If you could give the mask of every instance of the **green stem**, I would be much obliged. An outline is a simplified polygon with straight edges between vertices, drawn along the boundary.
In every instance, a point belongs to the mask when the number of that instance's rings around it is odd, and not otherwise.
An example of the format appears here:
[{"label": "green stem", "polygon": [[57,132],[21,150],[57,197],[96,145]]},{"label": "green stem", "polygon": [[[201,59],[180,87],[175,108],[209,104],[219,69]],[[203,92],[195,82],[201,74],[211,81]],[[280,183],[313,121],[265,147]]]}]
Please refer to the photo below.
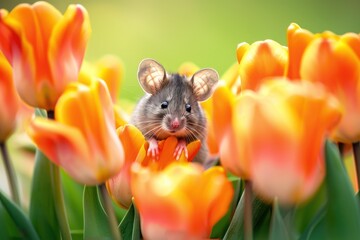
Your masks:
[{"label": "green stem", "polygon": [[360,142],[356,142],[352,144],[353,150],[355,161],[356,170],[357,178],[357,182],[360,189]]},{"label": "green stem", "polygon": [[244,236],[245,240],[252,240],[253,238],[253,233],[252,214],[252,203],[253,197],[252,188],[252,184],[250,181],[246,180],[245,182],[244,199],[245,197],[244,208]]},{"label": "green stem", "polygon": [[20,206],[21,206],[20,198],[19,193],[17,181],[15,172],[13,166],[12,166],[10,158],[8,154],[5,142],[2,142],[0,143],[1,153],[5,167],[6,172],[9,183],[10,191],[13,201]]},{"label": "green stem", "polygon": [[[72,240],[71,235],[67,217],[66,212],[64,198],[63,194],[61,178],[60,173],[60,169],[55,164],[51,163],[50,171],[51,177],[52,190],[55,202],[54,204],[55,206],[55,210],[59,225],[61,234],[63,240]],[[48,117],[50,119],[54,119],[54,112],[52,111],[47,111]]]},{"label": "green stem", "polygon": [[105,184],[101,184],[99,187],[102,199],[103,206],[108,217],[108,219],[110,226],[113,238],[114,239],[121,239],[121,237],[118,228],[118,224],[115,215],[112,205],[111,200],[108,194]]}]

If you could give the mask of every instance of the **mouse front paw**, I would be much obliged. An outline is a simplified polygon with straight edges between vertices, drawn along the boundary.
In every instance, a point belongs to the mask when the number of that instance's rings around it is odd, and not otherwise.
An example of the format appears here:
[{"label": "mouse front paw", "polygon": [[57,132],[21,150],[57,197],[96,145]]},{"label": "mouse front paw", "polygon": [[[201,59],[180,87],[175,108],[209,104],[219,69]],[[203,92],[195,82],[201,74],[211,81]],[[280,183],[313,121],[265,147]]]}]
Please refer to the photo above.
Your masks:
[{"label": "mouse front paw", "polygon": [[153,138],[152,138],[148,140],[149,146],[147,152],[147,156],[153,158],[157,160],[159,159],[159,149],[157,140]]},{"label": "mouse front paw", "polygon": [[188,151],[186,147],[186,141],[182,139],[179,140],[174,152],[174,157],[176,157],[176,160],[179,160],[182,153],[184,150],[184,153],[187,160],[188,156]]}]

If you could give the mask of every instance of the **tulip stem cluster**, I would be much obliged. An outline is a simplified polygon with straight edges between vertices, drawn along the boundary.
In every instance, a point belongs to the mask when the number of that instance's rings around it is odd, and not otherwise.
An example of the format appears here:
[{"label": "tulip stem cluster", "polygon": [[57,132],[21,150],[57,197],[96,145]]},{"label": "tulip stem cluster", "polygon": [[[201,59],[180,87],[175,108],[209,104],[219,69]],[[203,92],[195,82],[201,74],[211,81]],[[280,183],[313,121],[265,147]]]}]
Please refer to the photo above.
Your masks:
[{"label": "tulip stem cluster", "polygon": [[2,142],[0,143],[1,153],[6,171],[7,176],[9,183],[10,190],[12,197],[12,198],[16,204],[20,205],[21,204],[20,199],[17,181],[15,172],[13,167],[8,153],[7,150],[5,142]]},{"label": "tulip stem cluster", "polygon": [[356,142],[352,144],[355,161],[356,169],[357,181],[359,187],[360,185],[360,176],[359,178],[360,174],[360,142]]},{"label": "tulip stem cluster", "polygon": [[119,233],[116,219],[112,205],[112,203],[111,198],[110,198],[105,184],[101,184],[99,187],[101,195],[103,201],[102,201],[104,209],[108,217],[109,225],[110,223],[111,233],[114,240],[120,240],[121,238],[120,233]]}]

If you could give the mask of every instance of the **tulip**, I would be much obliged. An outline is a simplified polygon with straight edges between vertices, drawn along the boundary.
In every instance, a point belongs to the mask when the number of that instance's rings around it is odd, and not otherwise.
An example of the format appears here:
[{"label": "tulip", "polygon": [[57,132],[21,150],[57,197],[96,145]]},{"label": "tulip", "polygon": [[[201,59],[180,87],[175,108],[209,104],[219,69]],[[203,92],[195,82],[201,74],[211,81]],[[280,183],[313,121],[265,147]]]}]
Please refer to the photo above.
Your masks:
[{"label": "tulip", "polygon": [[149,146],[141,132],[135,126],[127,124],[127,125],[118,128],[117,133],[123,145],[125,156],[125,163],[121,170],[117,175],[106,182],[106,186],[108,191],[114,200],[123,208],[128,208],[132,201],[132,195],[130,187],[131,183],[131,167],[135,161],[142,164],[142,166],[151,168],[155,171],[160,171],[170,164],[175,161],[184,162],[192,161],[200,148],[200,141],[195,141],[187,145],[188,155],[188,159],[183,152],[179,160],[173,155],[178,142],[177,138],[173,137],[170,137],[164,140],[158,142],[159,148],[159,157],[158,161],[154,161],[150,156],[147,156],[147,150]]},{"label": "tulip", "polygon": [[356,34],[347,34],[337,38],[328,34],[322,34],[313,39],[306,48],[301,58],[300,73],[301,77],[306,80],[323,83],[326,87],[340,102],[344,108],[344,114],[336,130],[332,136],[333,140],[338,142],[349,143],[360,141],[360,54],[360,36]]},{"label": "tulip", "polygon": [[13,83],[12,74],[12,69],[10,65],[7,61],[3,54],[0,51],[0,105],[1,103],[0,110],[0,142],[4,142],[11,134],[14,130],[16,126],[16,118],[19,107],[19,100]]},{"label": "tulip", "polygon": [[305,201],[317,190],[323,179],[325,172],[323,150],[323,144],[325,139],[340,120],[341,114],[341,108],[337,100],[332,96],[319,84],[312,84],[308,82],[291,82],[286,79],[273,79],[263,84],[258,93],[250,91],[245,91],[237,98],[225,98],[226,88],[218,88],[214,94],[214,102],[219,102],[220,98],[225,101],[221,104],[223,109],[216,118],[223,118],[219,123],[219,138],[221,162],[224,167],[240,177],[251,180],[255,191],[264,199],[270,201],[277,197],[281,203],[297,203]]},{"label": "tulip", "polygon": [[66,85],[78,79],[78,75],[91,29],[87,12],[81,5],[70,5],[64,15],[47,2],[38,2],[32,5],[26,4],[21,4],[16,7],[9,13],[4,10],[0,10],[0,48],[13,67],[15,85],[20,97],[29,105],[49,110],[53,110],[58,99],[65,89]]},{"label": "tulip", "polygon": [[266,40],[264,41],[258,41],[250,45],[247,43],[240,43],[237,48],[237,56],[239,64],[239,74],[241,81],[241,89],[243,90],[248,89],[256,91],[263,82],[269,77],[279,77],[284,76],[286,68],[288,61],[288,55],[287,48],[272,40]]},{"label": "tulip", "polygon": [[141,223],[141,229],[144,239],[154,239],[158,240],[165,239],[205,239],[210,237],[211,230],[221,217],[225,215],[233,196],[233,188],[230,182],[227,180],[226,175],[222,167],[213,167],[205,171],[201,166],[195,163],[186,163],[174,162],[165,168],[163,171],[157,172],[137,164],[133,165],[132,170],[132,181],[131,186],[134,197],[135,205],[139,212]]},{"label": "tulip", "polygon": [[106,182],[106,186],[109,193],[115,201],[123,208],[127,208],[131,205],[132,201],[132,195],[130,186],[131,178],[131,174],[130,170],[132,165],[135,161],[137,156],[140,149],[145,144],[145,139],[140,130],[138,130],[135,126],[131,125],[125,125],[117,129],[118,136],[121,141],[123,145],[125,157],[124,156],[125,162],[120,172],[114,177],[110,179]]},{"label": "tulip", "polygon": [[124,158],[124,151],[121,143],[116,133],[114,115],[111,98],[105,83],[101,80],[92,78],[90,79],[80,79],[80,81],[69,84],[64,93],[59,99],[55,109],[55,120],[51,120],[42,118],[36,118],[31,121],[28,129],[28,133],[32,139],[43,153],[54,163],[63,167],[65,171],[77,181],[83,184],[92,185],[97,185],[116,175],[120,170],[123,164]]},{"label": "tulip", "polygon": [[84,62],[81,69],[80,74],[88,74],[93,75],[100,78],[105,81],[108,87],[113,103],[115,103],[119,96],[119,92],[121,83],[124,73],[124,69],[123,64],[120,59],[113,55],[106,55],[101,58],[94,64]]}]

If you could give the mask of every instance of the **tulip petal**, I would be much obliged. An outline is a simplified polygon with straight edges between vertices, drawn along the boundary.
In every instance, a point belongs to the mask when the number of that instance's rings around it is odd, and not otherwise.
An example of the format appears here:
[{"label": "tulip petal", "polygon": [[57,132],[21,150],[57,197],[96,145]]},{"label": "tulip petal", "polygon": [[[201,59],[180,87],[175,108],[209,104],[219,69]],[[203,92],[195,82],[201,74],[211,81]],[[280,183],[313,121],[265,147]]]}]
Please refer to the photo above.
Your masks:
[{"label": "tulip petal", "polygon": [[16,124],[16,118],[17,112],[19,108],[19,102],[17,93],[13,84],[12,73],[12,69],[10,65],[0,50],[0,121],[1,125],[0,130],[0,142],[4,142],[10,135],[14,131]]},{"label": "tulip petal", "polygon": [[80,5],[70,5],[61,19],[55,26],[49,41],[48,57],[53,78],[56,79],[55,89],[61,92],[69,82],[77,80],[78,75],[84,55],[87,43],[91,30],[88,14],[86,10]]},{"label": "tulip petal", "polygon": [[287,30],[287,34],[288,48],[289,58],[288,63],[287,72],[286,76],[290,79],[300,79],[300,65],[303,54],[303,53],[308,45],[312,40],[314,38],[313,34],[306,30],[300,28],[300,26],[294,23],[291,23]]},{"label": "tulip petal", "polygon": [[[99,182],[97,178],[93,178],[94,174],[90,170],[95,163],[91,161],[85,139],[78,129],[50,120],[42,118],[36,118],[31,121],[27,131],[29,135],[46,156],[56,164],[61,166],[76,180],[82,183],[87,184],[91,183],[95,184]],[[91,166],[84,168],[84,165]]]}]

